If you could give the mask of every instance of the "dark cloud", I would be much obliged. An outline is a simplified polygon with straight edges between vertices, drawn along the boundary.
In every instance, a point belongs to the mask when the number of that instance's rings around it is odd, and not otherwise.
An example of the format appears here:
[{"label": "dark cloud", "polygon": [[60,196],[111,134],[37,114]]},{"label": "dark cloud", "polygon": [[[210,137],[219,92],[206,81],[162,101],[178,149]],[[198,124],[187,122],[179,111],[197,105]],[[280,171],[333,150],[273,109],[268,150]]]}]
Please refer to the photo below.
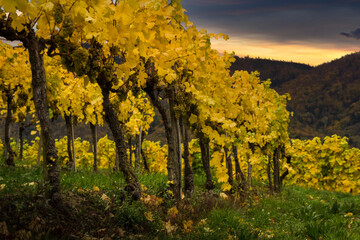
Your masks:
[{"label": "dark cloud", "polygon": [[350,32],[350,33],[342,32],[339,34],[344,36],[350,38],[360,39],[360,28],[359,28],[355,30]]},{"label": "dark cloud", "polygon": [[354,0],[275,0],[271,1],[267,0],[190,0],[182,0],[183,6],[187,11],[191,21],[201,28],[205,28],[211,31],[222,32],[227,34],[231,37],[254,38],[258,40],[268,40],[278,42],[295,42],[300,41],[304,42],[326,44],[346,48],[349,46],[354,47],[359,44],[338,34],[346,29],[355,29],[360,21],[360,0]]}]

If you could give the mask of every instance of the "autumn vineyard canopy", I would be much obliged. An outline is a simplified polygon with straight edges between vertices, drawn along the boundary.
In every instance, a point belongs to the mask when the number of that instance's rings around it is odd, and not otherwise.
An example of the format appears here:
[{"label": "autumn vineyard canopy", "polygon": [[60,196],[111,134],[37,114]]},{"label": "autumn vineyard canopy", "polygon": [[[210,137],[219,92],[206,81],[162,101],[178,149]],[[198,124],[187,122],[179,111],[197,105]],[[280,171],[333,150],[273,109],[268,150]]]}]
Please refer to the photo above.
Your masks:
[{"label": "autumn vineyard canopy", "polygon": [[[266,181],[271,191],[279,192],[284,182],[322,189],[360,193],[360,149],[349,148],[346,138],[336,136],[328,137],[321,141],[318,137],[311,140],[290,140],[288,132],[290,114],[286,109],[286,103],[290,96],[280,95],[270,87],[270,81],[260,81],[257,73],[238,71],[230,75],[229,68],[234,59],[232,53],[220,53],[211,48],[210,39],[215,38],[227,39],[227,35],[210,33],[196,28],[186,15],[179,1],[152,0],[148,1],[112,0],[0,0],[0,36],[6,40],[21,42],[21,47],[14,48],[4,44],[0,44],[0,81],[2,114],[6,114],[4,149],[6,153],[5,160],[8,166],[15,166],[15,155],[10,143],[9,127],[12,122],[24,122],[27,115],[33,117],[41,136],[47,195],[54,206],[62,206],[62,198],[60,184],[59,165],[71,168],[93,166],[94,170],[105,167],[120,169],[126,181],[126,190],[135,200],[141,196],[141,186],[138,178],[139,170],[158,171],[168,175],[169,187],[175,200],[181,201],[183,190],[188,197],[194,190],[192,165],[195,153],[201,153],[201,164],[206,176],[205,187],[209,190],[214,188],[215,181],[222,183],[222,190],[229,193],[251,188],[253,178]],[[76,160],[71,140],[74,118],[78,122],[89,123],[93,131],[93,156],[88,153],[89,146],[78,144],[81,161]],[[165,146],[142,140],[153,120],[155,107],[160,113],[165,130],[167,142]],[[51,126],[51,119],[60,116],[65,119],[67,127],[67,140],[55,140]],[[110,128],[114,140],[96,138],[96,126],[105,124]],[[132,150],[128,153],[126,141],[128,135],[136,138],[135,161],[131,163]],[[26,149],[26,156],[36,155],[36,147]]]}]

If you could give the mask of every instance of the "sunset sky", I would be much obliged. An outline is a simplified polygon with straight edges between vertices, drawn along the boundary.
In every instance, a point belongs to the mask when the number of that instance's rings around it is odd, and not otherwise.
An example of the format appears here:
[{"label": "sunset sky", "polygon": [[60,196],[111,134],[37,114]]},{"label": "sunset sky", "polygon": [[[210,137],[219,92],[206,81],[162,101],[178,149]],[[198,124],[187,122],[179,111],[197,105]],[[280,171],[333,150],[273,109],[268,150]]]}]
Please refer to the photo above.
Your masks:
[{"label": "sunset sky", "polygon": [[205,28],[210,32],[227,34],[231,39],[227,41],[222,40],[212,41],[213,48],[223,51],[235,51],[236,55],[243,56],[257,57],[306,63],[314,66],[338,58],[356,51],[360,51],[360,0],[252,0],[182,0],[183,8],[187,9],[189,18],[199,28]]}]

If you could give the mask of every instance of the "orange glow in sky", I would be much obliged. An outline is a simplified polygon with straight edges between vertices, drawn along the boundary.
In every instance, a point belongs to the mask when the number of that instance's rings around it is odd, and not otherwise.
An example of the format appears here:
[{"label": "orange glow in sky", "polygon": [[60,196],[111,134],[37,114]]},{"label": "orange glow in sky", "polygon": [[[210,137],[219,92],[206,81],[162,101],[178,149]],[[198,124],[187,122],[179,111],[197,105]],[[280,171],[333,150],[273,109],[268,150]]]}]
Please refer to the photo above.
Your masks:
[{"label": "orange glow in sky", "polygon": [[280,43],[250,39],[233,38],[231,37],[228,41],[222,40],[218,40],[212,39],[212,48],[221,52],[225,51],[230,52],[234,51],[237,56],[242,57],[247,56],[256,58],[257,57],[276,60],[290,61],[308,64],[314,66],[340,58],[345,55],[358,51],[360,49],[343,49],[327,44],[314,44],[298,42],[286,43]]}]

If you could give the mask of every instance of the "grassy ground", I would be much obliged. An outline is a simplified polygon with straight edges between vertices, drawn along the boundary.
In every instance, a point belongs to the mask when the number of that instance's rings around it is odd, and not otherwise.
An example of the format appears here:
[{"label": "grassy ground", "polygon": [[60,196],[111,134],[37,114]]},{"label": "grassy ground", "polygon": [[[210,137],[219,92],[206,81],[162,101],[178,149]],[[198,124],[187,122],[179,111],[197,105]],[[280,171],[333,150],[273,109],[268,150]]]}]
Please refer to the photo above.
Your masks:
[{"label": "grassy ground", "polygon": [[95,174],[89,170],[82,170],[76,173],[65,171],[61,173],[61,184],[67,209],[61,210],[52,209],[43,194],[42,172],[41,168],[31,168],[19,167],[12,169],[0,165],[0,239],[192,239],[333,239],[360,239],[360,196],[307,189],[294,186],[286,186],[281,194],[269,195],[264,185],[258,184],[252,191],[245,193],[241,199],[235,196],[225,197],[218,188],[208,194],[201,186],[205,181],[204,176],[195,176],[196,190],[192,198],[187,198],[177,205],[171,199],[171,193],[167,191],[167,176],[155,174],[141,175],[140,180],[143,185],[143,194],[141,201],[131,202],[122,189],[124,181],[120,173],[105,171]]}]

